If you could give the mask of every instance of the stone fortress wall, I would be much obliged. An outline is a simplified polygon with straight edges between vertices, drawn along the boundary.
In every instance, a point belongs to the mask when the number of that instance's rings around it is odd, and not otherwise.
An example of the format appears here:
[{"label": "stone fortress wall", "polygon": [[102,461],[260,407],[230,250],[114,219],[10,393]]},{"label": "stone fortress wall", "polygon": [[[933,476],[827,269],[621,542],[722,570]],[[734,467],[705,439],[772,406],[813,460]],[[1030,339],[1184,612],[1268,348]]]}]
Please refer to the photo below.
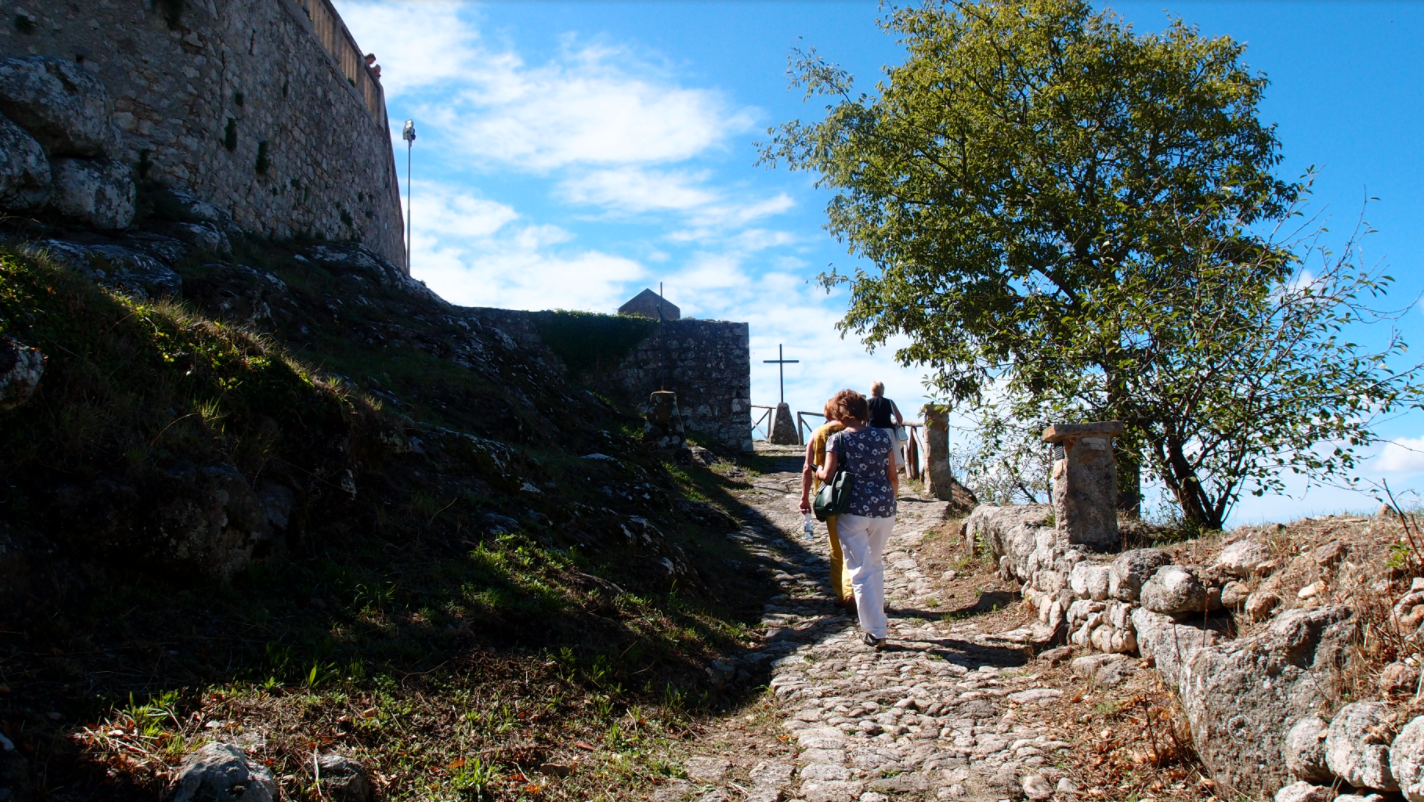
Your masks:
[{"label": "stone fortress wall", "polygon": [[689,434],[749,452],[753,450],[751,431],[749,329],[748,323],[681,319],[665,322],[667,388],[660,388],[661,356],[659,337],[656,333],[640,342],[613,373],[613,380],[628,396],[641,396],[642,403],[653,390],[666,389],[676,392],[679,411],[685,428]]},{"label": "stone fortress wall", "polygon": [[227,212],[243,231],[278,238],[307,235],[336,240],[357,239],[398,265],[404,265],[403,226],[398,183],[383,98],[340,21],[324,0],[70,0],[0,0],[0,57],[47,56],[75,60],[103,83],[112,100],[122,143],[114,156],[132,168],[135,178],[185,190]]},{"label": "stone fortress wall", "polygon": [[[630,405],[646,405],[652,392],[663,389],[675,391],[684,429],[694,439],[749,452],[753,450],[751,432],[749,327],[748,323],[690,319],[666,320],[661,343],[656,328],[617,360],[617,366],[597,376],[576,377]],[[490,308],[472,308],[467,311],[484,325],[498,330],[524,348],[546,348],[535,318],[542,313]],[[662,386],[662,349],[666,346],[666,387]]]}]

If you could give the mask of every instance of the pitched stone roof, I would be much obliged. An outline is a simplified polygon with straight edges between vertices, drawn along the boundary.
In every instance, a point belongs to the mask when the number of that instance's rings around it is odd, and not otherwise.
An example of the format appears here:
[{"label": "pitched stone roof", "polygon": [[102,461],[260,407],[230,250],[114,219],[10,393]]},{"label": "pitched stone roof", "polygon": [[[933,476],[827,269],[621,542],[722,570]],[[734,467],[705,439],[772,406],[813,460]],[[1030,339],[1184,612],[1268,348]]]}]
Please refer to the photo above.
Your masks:
[{"label": "pitched stone roof", "polygon": [[659,318],[658,309],[659,303],[662,303],[664,320],[680,320],[680,311],[678,307],[665,299],[660,299],[659,295],[650,289],[645,289],[618,309],[618,314],[640,316],[655,319]]}]

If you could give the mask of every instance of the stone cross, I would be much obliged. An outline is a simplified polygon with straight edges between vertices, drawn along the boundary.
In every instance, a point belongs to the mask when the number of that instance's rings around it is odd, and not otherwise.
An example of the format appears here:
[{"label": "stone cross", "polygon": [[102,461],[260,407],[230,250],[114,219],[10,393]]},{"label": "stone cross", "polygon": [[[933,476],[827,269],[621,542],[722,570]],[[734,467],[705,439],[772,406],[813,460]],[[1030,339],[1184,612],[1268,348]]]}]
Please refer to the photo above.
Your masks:
[{"label": "stone cross", "polygon": [[1068,543],[1100,551],[1116,548],[1120,541],[1116,515],[1118,487],[1112,437],[1125,431],[1120,420],[1079,424],[1054,424],[1043,431],[1043,441],[1064,447],[1064,458],[1054,461],[1052,472],[1054,512],[1057,532]]}]

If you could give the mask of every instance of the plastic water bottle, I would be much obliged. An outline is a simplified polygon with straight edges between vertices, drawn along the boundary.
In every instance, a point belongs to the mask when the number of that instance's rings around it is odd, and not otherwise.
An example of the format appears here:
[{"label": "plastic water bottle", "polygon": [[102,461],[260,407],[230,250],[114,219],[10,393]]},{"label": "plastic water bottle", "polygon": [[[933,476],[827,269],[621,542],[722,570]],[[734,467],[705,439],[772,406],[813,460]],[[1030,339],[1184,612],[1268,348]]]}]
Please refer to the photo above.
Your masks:
[{"label": "plastic water bottle", "polygon": [[804,522],[803,529],[806,538],[815,538],[815,531],[812,514],[808,512],[803,514]]}]

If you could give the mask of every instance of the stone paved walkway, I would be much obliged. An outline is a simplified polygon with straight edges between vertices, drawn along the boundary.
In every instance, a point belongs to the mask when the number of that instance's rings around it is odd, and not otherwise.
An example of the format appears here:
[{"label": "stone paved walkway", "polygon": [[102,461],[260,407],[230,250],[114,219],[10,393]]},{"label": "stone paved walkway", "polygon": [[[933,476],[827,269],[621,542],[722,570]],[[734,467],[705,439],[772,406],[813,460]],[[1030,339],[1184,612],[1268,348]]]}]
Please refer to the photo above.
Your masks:
[{"label": "stone paved walkway", "polygon": [[732,536],[758,557],[785,590],[764,607],[765,645],[740,660],[713,667],[729,677],[750,664],[769,661],[777,730],[795,745],[793,760],[770,760],[748,765],[747,751],[725,745],[685,760],[688,779],[669,782],[654,794],[656,802],[778,802],[789,799],[810,802],[882,802],[886,800],[980,800],[1065,798],[1077,789],[1054,766],[1056,753],[1068,747],[1036,723],[1064,692],[1040,683],[1017,632],[1004,637],[985,633],[972,618],[947,621],[914,554],[926,532],[943,521],[944,502],[904,496],[887,555],[887,603],[890,613],[889,646],[878,653],[863,645],[855,622],[829,602],[828,545],[821,526],[814,541],[802,537],[797,472],[761,476],[744,499],[764,520]]}]

